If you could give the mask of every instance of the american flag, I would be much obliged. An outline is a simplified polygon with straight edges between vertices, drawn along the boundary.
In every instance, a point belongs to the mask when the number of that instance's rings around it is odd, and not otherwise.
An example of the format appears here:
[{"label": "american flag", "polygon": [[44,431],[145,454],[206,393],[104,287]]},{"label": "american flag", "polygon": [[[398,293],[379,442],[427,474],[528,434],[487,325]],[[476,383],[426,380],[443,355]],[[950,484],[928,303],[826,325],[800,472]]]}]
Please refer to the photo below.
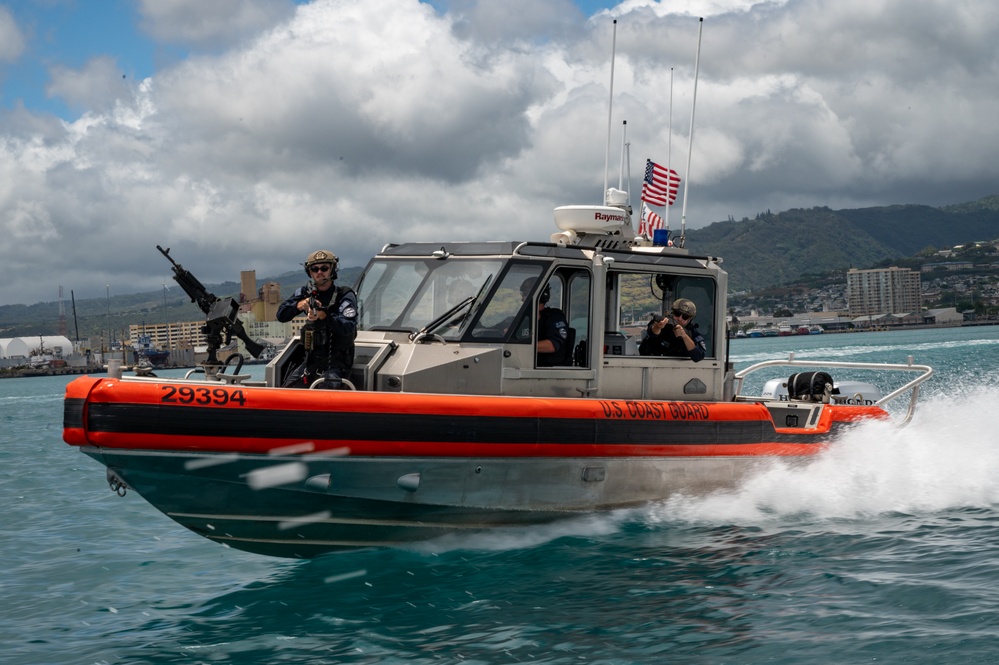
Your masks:
[{"label": "american flag", "polygon": [[654,230],[665,228],[665,223],[662,217],[661,217],[649,208],[643,200],[641,219],[638,231],[639,235],[644,235],[651,237]]},{"label": "american flag", "polygon": [[647,159],[647,164],[642,189],[641,200],[652,205],[661,206],[672,205],[676,198],[680,178],[674,170],[666,168]]}]

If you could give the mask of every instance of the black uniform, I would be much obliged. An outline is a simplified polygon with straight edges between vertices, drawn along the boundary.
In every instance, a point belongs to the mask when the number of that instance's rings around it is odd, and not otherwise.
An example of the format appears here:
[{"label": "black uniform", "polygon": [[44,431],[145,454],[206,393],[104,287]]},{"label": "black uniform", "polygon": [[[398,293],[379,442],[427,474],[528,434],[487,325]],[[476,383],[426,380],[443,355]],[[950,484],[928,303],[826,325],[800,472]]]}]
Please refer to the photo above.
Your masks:
[{"label": "black uniform", "polygon": [[[568,324],[563,313],[559,308],[543,308],[537,320],[538,329],[537,340],[541,341],[546,339],[550,340],[555,348],[553,353],[537,353],[537,365],[543,367],[570,364],[565,357],[566,350],[565,346],[568,339]],[[522,318],[513,338],[519,341],[527,341],[531,340],[530,312]]]},{"label": "black uniform", "polygon": [[639,349],[640,355],[688,357],[696,363],[705,358],[706,346],[704,338],[697,330],[697,325],[685,325],[686,334],[694,341],[694,348],[688,352],[684,343],[674,333],[672,325],[667,324],[657,336],[652,330],[652,326],[656,321],[651,321],[648,326],[646,338],[640,344]]},{"label": "black uniform", "polygon": [[566,364],[565,356],[568,333],[568,324],[563,313],[560,309],[547,307],[541,310],[539,321],[538,341],[549,339],[555,348],[554,352],[548,353],[538,352],[537,357],[537,366],[552,366]]},{"label": "black uniform", "polygon": [[[320,378],[324,378],[334,387],[338,387],[342,378],[349,375],[354,356],[354,341],[357,330],[357,306],[356,295],[350,287],[343,286],[321,291],[316,290],[317,308],[326,312],[326,317],[306,324],[303,328],[302,336],[306,351],[306,360],[287,377],[284,386],[297,385],[307,387]],[[311,284],[300,288],[279,306],[276,316],[278,321],[289,321],[302,312],[297,309],[298,302],[309,297]]]}]

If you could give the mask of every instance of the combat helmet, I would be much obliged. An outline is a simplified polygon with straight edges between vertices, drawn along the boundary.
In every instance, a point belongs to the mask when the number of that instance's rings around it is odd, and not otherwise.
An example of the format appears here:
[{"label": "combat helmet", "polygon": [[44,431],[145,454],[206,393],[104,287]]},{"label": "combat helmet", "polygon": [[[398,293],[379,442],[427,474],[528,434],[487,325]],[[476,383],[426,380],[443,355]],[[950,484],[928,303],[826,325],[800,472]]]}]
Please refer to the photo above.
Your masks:
[{"label": "combat helmet", "polygon": [[685,298],[681,298],[674,301],[672,305],[672,309],[687,315],[692,319],[696,316],[696,305],[690,300]]},{"label": "combat helmet", "polygon": [[305,273],[311,277],[310,269],[313,264],[329,263],[331,266],[330,278],[335,280],[337,276],[339,259],[336,255],[329,251],[323,250],[317,250],[309,255],[304,265]]}]

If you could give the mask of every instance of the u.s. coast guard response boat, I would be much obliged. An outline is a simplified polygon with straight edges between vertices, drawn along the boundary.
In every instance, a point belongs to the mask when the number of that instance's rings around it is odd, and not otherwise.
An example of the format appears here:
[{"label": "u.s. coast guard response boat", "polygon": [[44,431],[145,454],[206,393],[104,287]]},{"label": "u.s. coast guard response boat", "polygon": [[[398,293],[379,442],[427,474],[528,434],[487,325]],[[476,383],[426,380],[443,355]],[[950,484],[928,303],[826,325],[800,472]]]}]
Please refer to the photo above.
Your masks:
[{"label": "u.s. coast guard response boat", "polygon": [[[79,377],[66,388],[63,439],[105,465],[110,486],[123,495],[129,487],[178,523],[205,537],[247,551],[287,557],[310,557],[334,550],[404,544],[457,531],[547,522],[558,518],[733,487],[762,460],[814,456],[853,422],[893,417],[882,407],[903,396],[895,419],[911,418],[919,387],[933,371],[926,366],[772,361],[734,372],[727,358],[726,313],[727,276],[718,259],[635,237],[625,205],[556,207],[556,233],[546,242],[453,242],[388,245],[370,261],[356,284],[361,322],[347,391],[278,388],[300,349],[296,339],[267,366],[265,381],[255,381],[212,362],[201,380],[121,375]],[[661,314],[679,297],[693,300],[707,352],[704,359],[640,356],[634,339],[619,332],[637,300],[651,296]],[[567,351],[551,366],[538,366],[533,330],[539,300],[547,285],[550,306],[562,309],[569,324]],[[890,393],[834,375],[862,370],[903,373]],[[221,299],[205,307],[209,326],[235,322],[235,309]],[[778,371],[755,396],[743,393],[748,377]],[[524,297],[520,287],[533,278],[534,288]]]}]

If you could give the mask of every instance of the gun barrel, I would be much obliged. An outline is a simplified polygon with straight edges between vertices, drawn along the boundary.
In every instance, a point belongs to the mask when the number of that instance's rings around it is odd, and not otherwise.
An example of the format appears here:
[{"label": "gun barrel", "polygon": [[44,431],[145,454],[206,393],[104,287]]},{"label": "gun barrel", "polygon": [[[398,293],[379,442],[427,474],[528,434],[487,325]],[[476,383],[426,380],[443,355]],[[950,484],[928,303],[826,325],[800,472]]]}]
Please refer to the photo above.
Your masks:
[{"label": "gun barrel", "polygon": [[177,268],[181,267],[176,262],[169,254],[170,249],[168,248],[164,250],[161,246],[157,244],[156,247],[171,263]]}]

